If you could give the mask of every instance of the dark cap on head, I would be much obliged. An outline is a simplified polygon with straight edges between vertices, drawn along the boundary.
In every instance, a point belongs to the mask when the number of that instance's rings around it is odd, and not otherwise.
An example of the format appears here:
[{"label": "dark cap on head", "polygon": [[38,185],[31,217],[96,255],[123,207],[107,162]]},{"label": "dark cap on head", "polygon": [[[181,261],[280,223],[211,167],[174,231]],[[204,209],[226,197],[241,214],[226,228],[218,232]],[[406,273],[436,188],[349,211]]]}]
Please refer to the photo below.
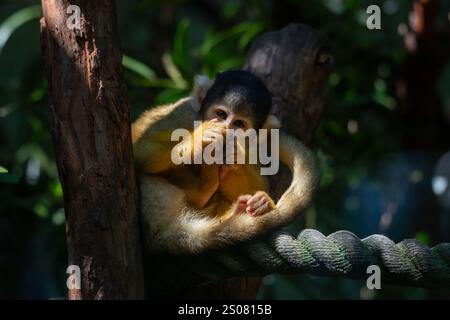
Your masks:
[{"label": "dark cap on head", "polygon": [[211,105],[219,104],[230,107],[233,111],[237,111],[241,113],[248,113],[254,119],[257,130],[262,127],[272,107],[272,99],[268,90],[262,81],[256,76],[248,71],[238,70],[230,70],[218,74],[212,86],[208,90],[204,99],[202,102],[200,111],[202,116]]}]

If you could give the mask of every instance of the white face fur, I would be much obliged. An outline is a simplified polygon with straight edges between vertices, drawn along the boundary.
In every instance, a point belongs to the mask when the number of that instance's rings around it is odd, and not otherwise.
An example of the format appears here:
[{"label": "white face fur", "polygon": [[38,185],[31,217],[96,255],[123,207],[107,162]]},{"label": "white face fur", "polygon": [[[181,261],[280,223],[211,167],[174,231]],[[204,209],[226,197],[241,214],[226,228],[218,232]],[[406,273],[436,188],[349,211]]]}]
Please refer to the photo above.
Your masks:
[{"label": "white face fur", "polygon": [[[228,129],[236,129],[240,128],[244,130],[254,128],[254,124],[251,118],[247,115],[235,113],[228,107],[220,105],[212,105],[206,112],[203,120],[211,120],[216,119],[222,123],[226,124]],[[214,80],[202,75],[195,76],[194,89],[192,93],[192,101],[191,103],[194,111],[198,112],[200,109],[201,102],[204,98],[208,89],[212,86]],[[270,129],[277,129],[281,127],[281,123],[277,117],[273,115],[269,115],[267,118],[263,128]]]},{"label": "white face fur", "polygon": [[231,109],[225,106],[218,105],[214,105],[209,108],[204,115],[204,120],[208,121],[215,119],[221,123],[225,124],[227,129],[243,129],[244,131],[251,128],[254,128],[254,124],[251,118],[247,116],[242,115],[238,113],[234,113]]}]

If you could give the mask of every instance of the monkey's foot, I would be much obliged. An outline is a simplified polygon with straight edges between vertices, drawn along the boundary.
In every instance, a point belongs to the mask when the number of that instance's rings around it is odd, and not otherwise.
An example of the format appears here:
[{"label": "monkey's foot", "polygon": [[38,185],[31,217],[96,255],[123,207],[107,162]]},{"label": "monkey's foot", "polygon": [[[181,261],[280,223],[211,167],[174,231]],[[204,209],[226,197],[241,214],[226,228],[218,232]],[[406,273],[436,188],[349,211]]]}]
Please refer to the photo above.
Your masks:
[{"label": "monkey's foot", "polygon": [[262,215],[271,211],[275,208],[275,204],[271,198],[267,193],[262,191],[259,191],[249,198],[246,204],[247,205],[246,210],[247,213],[253,216],[257,216]]},{"label": "monkey's foot", "polygon": [[245,212],[247,207],[247,203],[249,199],[250,200],[252,196],[250,195],[243,195],[239,196],[236,202],[236,206],[233,212],[233,214],[240,214]]}]

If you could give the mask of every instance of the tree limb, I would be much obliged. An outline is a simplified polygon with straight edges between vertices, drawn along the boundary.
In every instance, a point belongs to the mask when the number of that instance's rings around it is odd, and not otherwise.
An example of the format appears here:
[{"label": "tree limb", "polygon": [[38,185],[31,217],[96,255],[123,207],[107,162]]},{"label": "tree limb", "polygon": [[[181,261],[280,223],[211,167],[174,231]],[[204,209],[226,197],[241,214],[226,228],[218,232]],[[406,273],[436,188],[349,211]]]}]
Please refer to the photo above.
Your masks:
[{"label": "tree limb", "polygon": [[[69,289],[68,299],[114,299],[143,298],[143,278],[137,209],[138,199],[133,162],[128,104],[122,76],[122,56],[118,43],[115,7],[113,0],[80,0],[76,1],[58,0],[42,0],[43,14],[41,21],[41,38],[49,86],[49,107],[51,115],[53,137],[60,180],[63,188],[69,265],[78,265],[81,270],[81,289]],[[71,29],[66,25],[69,15],[66,11],[69,5],[78,5],[81,10],[81,20],[80,29]]]}]

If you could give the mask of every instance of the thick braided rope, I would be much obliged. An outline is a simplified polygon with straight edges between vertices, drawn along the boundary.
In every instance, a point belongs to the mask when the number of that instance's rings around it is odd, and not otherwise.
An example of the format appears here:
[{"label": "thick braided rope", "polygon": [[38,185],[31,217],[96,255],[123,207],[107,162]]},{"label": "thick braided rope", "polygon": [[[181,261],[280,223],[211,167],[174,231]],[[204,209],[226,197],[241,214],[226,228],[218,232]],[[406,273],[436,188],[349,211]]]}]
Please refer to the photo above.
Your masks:
[{"label": "thick braided rope", "polygon": [[296,238],[284,231],[278,231],[263,239],[225,249],[196,256],[182,257],[168,257],[156,259],[150,277],[152,291],[157,294],[216,280],[240,276],[263,275],[278,273],[284,274],[305,273],[320,276],[336,276],[354,279],[368,279],[367,266],[376,265],[380,268],[382,282],[412,286],[450,288],[450,243],[440,244],[430,249],[414,239],[404,240],[396,244],[387,237],[380,235],[372,235],[361,240],[349,231],[338,231],[326,237],[317,230],[305,229]]}]

